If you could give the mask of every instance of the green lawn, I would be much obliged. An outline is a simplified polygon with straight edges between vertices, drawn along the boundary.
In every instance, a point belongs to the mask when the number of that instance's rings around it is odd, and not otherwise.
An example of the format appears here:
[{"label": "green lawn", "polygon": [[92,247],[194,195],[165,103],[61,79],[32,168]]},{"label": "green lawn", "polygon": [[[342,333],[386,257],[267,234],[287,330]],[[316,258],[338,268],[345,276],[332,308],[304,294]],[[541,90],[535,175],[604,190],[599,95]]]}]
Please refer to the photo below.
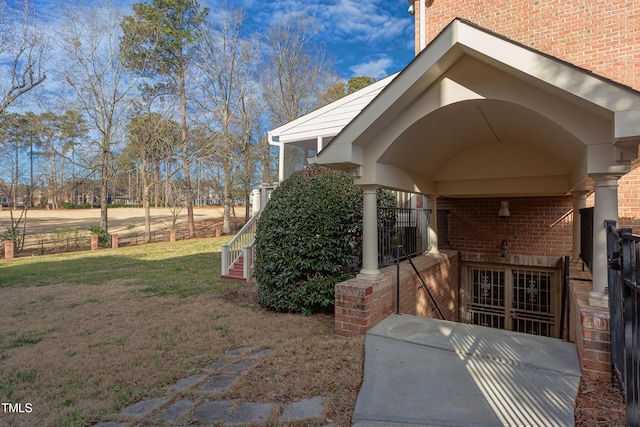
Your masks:
[{"label": "green lawn", "polygon": [[228,289],[233,283],[220,279],[221,245],[229,241],[229,237],[218,238],[186,240],[170,243],[163,243],[131,246],[117,249],[103,249],[91,252],[79,252],[37,257],[17,258],[9,262],[0,261],[0,288],[35,286],[45,286],[57,284],[81,285],[105,285],[111,283],[125,283],[135,287],[141,292],[153,295],[172,295],[185,296],[203,293],[216,293]]}]

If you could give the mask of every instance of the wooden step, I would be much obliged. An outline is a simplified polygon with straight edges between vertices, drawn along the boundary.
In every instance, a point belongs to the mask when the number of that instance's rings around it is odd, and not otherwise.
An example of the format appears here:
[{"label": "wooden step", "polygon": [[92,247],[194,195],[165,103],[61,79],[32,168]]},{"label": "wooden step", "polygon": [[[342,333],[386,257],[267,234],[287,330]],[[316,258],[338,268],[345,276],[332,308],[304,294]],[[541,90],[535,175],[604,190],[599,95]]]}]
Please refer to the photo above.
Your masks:
[{"label": "wooden step", "polygon": [[227,275],[220,276],[224,279],[242,281],[246,282],[246,280],[243,276],[244,270],[244,258],[242,255],[235,263],[231,265]]}]

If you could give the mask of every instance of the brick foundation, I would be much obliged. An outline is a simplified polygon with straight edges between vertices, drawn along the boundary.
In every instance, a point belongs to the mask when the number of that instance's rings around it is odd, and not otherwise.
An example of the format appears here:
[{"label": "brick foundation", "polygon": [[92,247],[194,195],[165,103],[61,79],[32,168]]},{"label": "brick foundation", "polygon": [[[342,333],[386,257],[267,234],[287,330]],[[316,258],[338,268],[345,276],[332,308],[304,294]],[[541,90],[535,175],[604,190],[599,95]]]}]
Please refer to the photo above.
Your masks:
[{"label": "brick foundation", "polygon": [[[346,336],[364,334],[380,321],[396,310],[397,266],[390,266],[381,270],[382,276],[376,280],[367,280],[356,278],[336,284],[335,293],[335,334]],[[444,251],[437,254],[428,254],[415,258],[414,262],[424,278],[445,316],[449,320],[458,320],[458,257],[456,251]],[[421,315],[431,317],[438,317],[437,313],[433,313],[433,305],[419,288],[419,283],[411,266],[406,261],[400,264],[400,299],[401,313]]]},{"label": "brick foundation", "polygon": [[[590,306],[588,302],[588,295],[592,288],[591,281],[571,280],[570,287],[570,323],[571,327],[570,340],[575,342],[583,377],[588,380],[592,380],[604,382],[610,382],[612,378],[611,363],[609,309]],[[588,279],[592,276],[588,273],[572,268],[571,277],[578,277]]]}]

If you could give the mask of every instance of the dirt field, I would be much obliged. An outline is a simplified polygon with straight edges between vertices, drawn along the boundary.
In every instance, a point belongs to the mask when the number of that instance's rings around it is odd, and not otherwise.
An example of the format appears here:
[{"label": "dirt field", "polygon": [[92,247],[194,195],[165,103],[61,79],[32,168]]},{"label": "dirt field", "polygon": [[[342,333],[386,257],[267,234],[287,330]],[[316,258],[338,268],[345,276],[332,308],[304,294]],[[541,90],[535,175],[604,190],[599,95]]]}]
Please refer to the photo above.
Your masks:
[{"label": "dirt field", "polygon": [[[100,209],[69,209],[47,210],[29,210],[27,216],[27,236],[37,236],[52,233],[60,229],[68,227],[71,231],[88,232],[90,227],[100,222]],[[113,208],[108,211],[109,232],[117,234],[126,231],[144,232],[144,208]],[[172,211],[168,208],[151,208],[152,230],[168,229],[172,224]],[[196,223],[222,217],[222,208],[218,207],[194,208],[194,219]],[[5,230],[9,226],[10,218],[10,211],[4,208],[0,213],[0,232]],[[182,209],[178,216],[178,226],[186,226],[186,209]],[[244,214],[244,207],[241,211],[235,210],[240,214]]]}]

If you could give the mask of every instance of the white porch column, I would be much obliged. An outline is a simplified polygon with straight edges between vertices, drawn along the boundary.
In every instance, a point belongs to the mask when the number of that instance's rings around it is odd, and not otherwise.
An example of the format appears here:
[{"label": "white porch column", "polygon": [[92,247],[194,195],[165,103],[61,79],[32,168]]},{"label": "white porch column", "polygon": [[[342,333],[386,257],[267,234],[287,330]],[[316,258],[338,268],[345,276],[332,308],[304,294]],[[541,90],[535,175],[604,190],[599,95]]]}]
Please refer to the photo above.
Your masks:
[{"label": "white porch column", "polygon": [[573,211],[573,224],[572,247],[572,254],[571,261],[578,262],[580,258],[580,237],[581,233],[580,210],[586,207],[586,197],[588,193],[587,191],[577,191],[571,193],[572,197]]},{"label": "white porch column", "polygon": [[316,153],[319,153],[324,148],[323,145],[323,138],[322,136],[318,136],[317,139]]},{"label": "white porch column", "polygon": [[363,248],[362,261],[363,265],[358,278],[373,280],[379,278],[381,274],[378,268],[378,240],[377,217],[377,186],[367,186],[363,188]]},{"label": "white porch column", "polygon": [[430,219],[429,224],[429,230],[428,230],[431,248],[430,253],[439,253],[438,242],[438,237],[437,232],[438,228],[437,211],[437,196],[433,195],[427,196],[428,203],[428,207],[431,211]]},{"label": "white porch column", "polygon": [[261,199],[261,190],[259,189],[253,189],[251,193],[252,207],[252,216],[257,214],[262,208]]},{"label": "white porch column", "polygon": [[589,305],[603,307],[608,306],[608,296],[607,292],[608,280],[607,237],[606,230],[604,227],[604,220],[613,220],[618,221],[618,203],[617,192],[619,176],[604,174],[595,174],[590,176],[594,180],[595,191],[593,237],[593,288],[589,295]]}]

